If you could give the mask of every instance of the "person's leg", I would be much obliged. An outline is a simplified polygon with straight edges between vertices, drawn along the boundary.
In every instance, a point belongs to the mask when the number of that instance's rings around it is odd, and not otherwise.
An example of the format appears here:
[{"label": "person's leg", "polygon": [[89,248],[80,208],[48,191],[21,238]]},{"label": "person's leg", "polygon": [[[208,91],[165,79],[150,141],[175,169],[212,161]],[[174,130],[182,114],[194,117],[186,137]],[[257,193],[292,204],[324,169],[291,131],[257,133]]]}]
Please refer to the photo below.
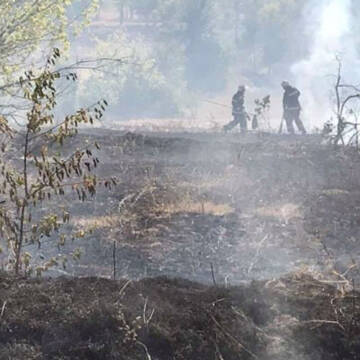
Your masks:
[{"label": "person's leg", "polygon": [[229,123],[224,126],[223,129],[225,131],[229,131],[233,129],[239,122],[238,116],[234,115],[234,119]]},{"label": "person's leg", "polygon": [[287,130],[289,134],[294,134],[295,130],[294,132],[293,120],[293,116],[292,115],[288,110],[285,115],[284,115],[287,127]]},{"label": "person's leg", "polygon": [[247,130],[247,119],[245,114],[242,114],[239,116],[239,120],[241,132],[246,132]]},{"label": "person's leg", "polygon": [[297,127],[302,134],[306,134],[306,131],[302,121],[301,122],[300,115],[300,110],[297,110],[294,114],[294,119],[297,126]]}]

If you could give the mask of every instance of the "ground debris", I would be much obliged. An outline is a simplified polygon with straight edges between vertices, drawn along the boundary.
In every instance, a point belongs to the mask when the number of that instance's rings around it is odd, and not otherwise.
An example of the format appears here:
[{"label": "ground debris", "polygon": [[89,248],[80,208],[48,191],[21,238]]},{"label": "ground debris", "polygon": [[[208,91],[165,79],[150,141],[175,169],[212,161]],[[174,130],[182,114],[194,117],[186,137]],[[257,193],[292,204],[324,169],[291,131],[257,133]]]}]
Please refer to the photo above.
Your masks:
[{"label": "ground debris", "polygon": [[305,274],[293,274],[272,282],[253,282],[249,285],[225,288],[215,288],[184,280],[161,277],[129,282],[122,280],[116,282],[104,279],[92,278],[69,279],[63,278],[37,280],[11,277],[7,274],[0,273],[0,301],[7,303],[0,325],[0,359],[140,359],[149,358],[162,360],[175,359],[213,359],[219,352],[224,359],[357,359],[360,349],[360,303],[356,291],[343,296],[330,284],[324,284]]}]

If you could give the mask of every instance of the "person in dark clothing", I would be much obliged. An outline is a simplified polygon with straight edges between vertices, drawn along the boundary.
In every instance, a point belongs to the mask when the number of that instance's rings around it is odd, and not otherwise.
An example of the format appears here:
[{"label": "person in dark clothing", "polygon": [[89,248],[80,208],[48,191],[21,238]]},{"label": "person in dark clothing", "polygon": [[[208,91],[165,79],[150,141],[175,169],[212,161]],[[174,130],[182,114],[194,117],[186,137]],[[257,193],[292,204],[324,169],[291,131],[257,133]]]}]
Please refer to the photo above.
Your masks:
[{"label": "person in dark clothing", "polygon": [[248,116],[245,111],[244,103],[245,87],[243,86],[239,86],[238,91],[233,95],[232,102],[232,114],[234,119],[229,123],[224,126],[223,129],[225,131],[229,131],[234,128],[238,123],[242,132],[246,132],[247,130],[247,120]]},{"label": "person in dark clothing", "polygon": [[300,117],[301,108],[299,100],[300,95],[300,91],[294,87],[291,86],[287,81],[283,81],[281,84],[284,90],[283,103],[283,117],[286,121],[287,129],[290,134],[294,134],[294,129],[293,122],[295,122],[299,130],[302,134],[306,134],[306,131]]}]

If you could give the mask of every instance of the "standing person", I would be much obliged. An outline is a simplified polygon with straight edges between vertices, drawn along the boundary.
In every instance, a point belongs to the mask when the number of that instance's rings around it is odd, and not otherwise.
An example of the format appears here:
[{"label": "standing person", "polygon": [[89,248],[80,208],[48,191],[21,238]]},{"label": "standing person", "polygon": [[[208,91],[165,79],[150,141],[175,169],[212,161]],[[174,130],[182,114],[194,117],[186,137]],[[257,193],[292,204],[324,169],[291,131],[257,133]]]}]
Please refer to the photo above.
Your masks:
[{"label": "standing person", "polygon": [[306,134],[306,131],[300,117],[301,108],[299,100],[300,95],[300,91],[294,87],[291,86],[287,81],[283,81],[281,84],[284,90],[283,103],[283,117],[286,121],[287,129],[290,134],[294,134],[294,129],[293,122],[295,122],[299,130],[302,134]]},{"label": "standing person", "polygon": [[247,115],[245,111],[244,103],[245,87],[241,85],[241,86],[238,87],[238,91],[233,95],[232,102],[232,114],[234,119],[229,123],[224,126],[223,129],[225,131],[229,131],[234,128],[238,123],[242,132],[246,132],[247,130]]}]

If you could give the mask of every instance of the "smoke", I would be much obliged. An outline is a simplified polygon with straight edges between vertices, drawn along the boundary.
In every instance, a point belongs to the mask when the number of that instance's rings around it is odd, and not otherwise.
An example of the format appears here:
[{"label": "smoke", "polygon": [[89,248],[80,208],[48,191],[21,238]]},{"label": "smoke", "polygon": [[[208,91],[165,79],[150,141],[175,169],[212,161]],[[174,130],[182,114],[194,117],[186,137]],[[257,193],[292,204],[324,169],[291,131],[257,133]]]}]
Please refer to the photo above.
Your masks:
[{"label": "smoke", "polygon": [[321,127],[333,114],[332,110],[333,106],[331,98],[331,94],[337,71],[337,67],[336,56],[340,57],[344,67],[343,77],[353,83],[360,73],[355,69],[359,68],[358,57],[356,50],[354,38],[351,33],[352,16],[351,13],[351,0],[314,0],[306,7],[304,16],[307,22],[306,29],[308,35],[312,37],[313,41],[308,58],[301,61],[293,65],[291,69],[296,85],[302,92],[303,116],[308,128]]}]

